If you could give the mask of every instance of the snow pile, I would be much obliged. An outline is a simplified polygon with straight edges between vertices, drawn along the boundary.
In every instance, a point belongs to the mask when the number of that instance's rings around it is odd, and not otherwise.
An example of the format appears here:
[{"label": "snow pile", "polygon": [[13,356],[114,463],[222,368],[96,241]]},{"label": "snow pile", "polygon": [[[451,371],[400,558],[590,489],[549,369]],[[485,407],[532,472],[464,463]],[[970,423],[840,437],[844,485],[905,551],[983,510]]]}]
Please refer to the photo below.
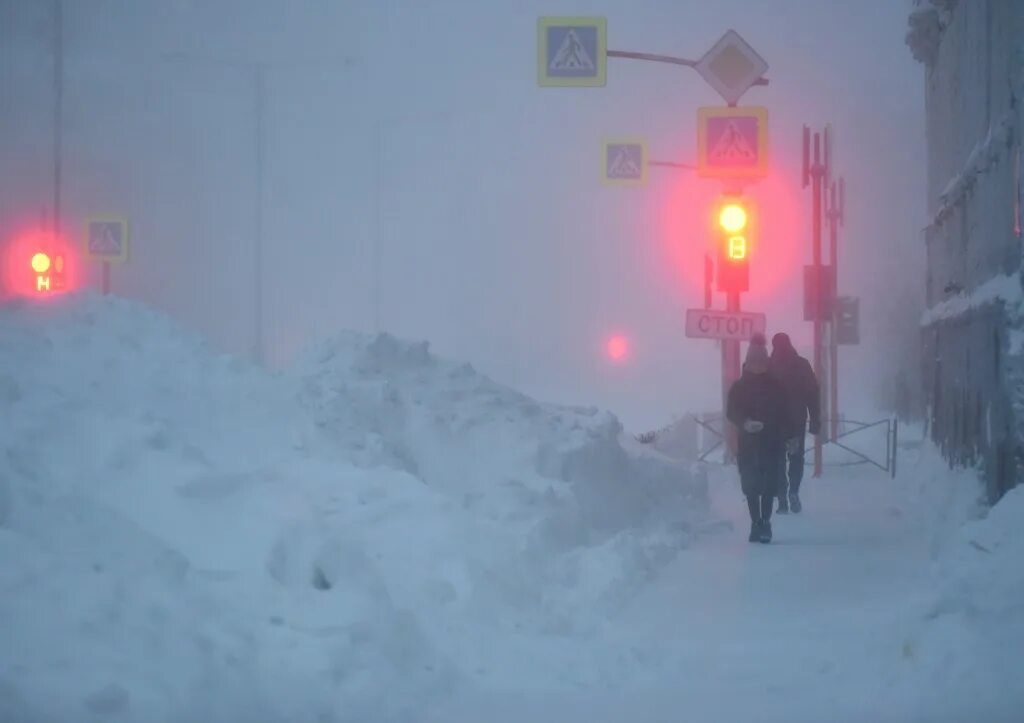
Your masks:
[{"label": "snow pile", "polygon": [[[326,436],[362,465],[387,465],[409,473],[473,517],[501,530],[506,555],[511,554],[522,578],[502,580],[502,585],[518,588],[478,601],[481,615],[512,606],[522,613],[522,601],[532,599],[553,616],[534,624],[585,629],[588,619],[607,617],[598,604],[604,600],[614,607],[685,545],[707,508],[706,483],[692,478],[685,467],[629,441],[616,417],[593,408],[568,408],[542,405],[475,372],[470,365],[444,361],[430,354],[426,343],[405,343],[387,335],[374,337],[346,333],[320,345],[304,364],[302,396]],[[597,551],[603,559],[595,565]]]},{"label": "snow pile", "polygon": [[240,361],[212,353],[166,320],[129,302],[86,295],[54,300],[53,305],[10,305],[0,309],[0,394],[5,413],[0,442],[0,719],[27,723],[74,720],[413,721],[434,702],[499,671],[512,688],[553,680],[610,684],[624,677],[624,665],[601,647],[600,631],[621,604],[685,544],[707,507],[702,486],[669,461],[623,448],[616,419],[596,411],[547,408],[487,380],[468,368],[432,358],[424,346],[346,335],[327,345],[303,373],[273,376]]},{"label": "snow pile", "polygon": [[984,507],[984,489],[974,469],[949,469],[933,445],[925,445],[917,465],[901,478],[909,482],[904,491],[913,522],[924,532],[932,568],[919,597],[902,610],[893,629],[893,650],[900,662],[891,669],[893,703],[912,701],[917,710],[944,710],[944,717],[929,716],[928,720],[1017,720],[1024,695],[1020,672],[1024,642],[1024,529],[1024,486],[1010,491],[995,507]]},{"label": "snow pile", "polygon": [[1024,700],[1024,682],[1021,678],[1022,652],[1024,648],[1024,539],[1024,486],[1011,491],[980,520],[971,522],[962,527],[937,565],[938,591],[926,614],[927,622],[920,636],[921,656],[928,661],[925,667],[929,683],[937,690],[971,690],[975,710],[997,710],[1011,700]]}]

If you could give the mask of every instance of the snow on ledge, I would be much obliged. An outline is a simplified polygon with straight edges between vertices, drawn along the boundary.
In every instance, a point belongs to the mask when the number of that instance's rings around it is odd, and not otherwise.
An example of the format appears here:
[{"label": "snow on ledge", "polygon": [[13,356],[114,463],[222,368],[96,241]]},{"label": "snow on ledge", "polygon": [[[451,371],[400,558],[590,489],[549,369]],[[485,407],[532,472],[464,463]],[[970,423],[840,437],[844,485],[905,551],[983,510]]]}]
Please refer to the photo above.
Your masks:
[{"label": "snow on ledge", "polygon": [[938,322],[955,318],[969,311],[993,303],[1002,302],[1007,306],[1020,304],[1024,299],[1024,292],[1019,275],[1015,273],[1010,275],[1000,275],[992,278],[968,293],[962,293],[933,306],[924,313],[921,320],[921,326],[928,326]]},{"label": "snow on ledge", "polygon": [[1016,120],[1015,111],[1010,110],[989,127],[985,137],[974,146],[962,170],[951,178],[938,197],[939,207],[932,220],[932,225],[940,225],[947,219],[954,209],[972,190],[979,176],[988,171],[1012,146]]}]

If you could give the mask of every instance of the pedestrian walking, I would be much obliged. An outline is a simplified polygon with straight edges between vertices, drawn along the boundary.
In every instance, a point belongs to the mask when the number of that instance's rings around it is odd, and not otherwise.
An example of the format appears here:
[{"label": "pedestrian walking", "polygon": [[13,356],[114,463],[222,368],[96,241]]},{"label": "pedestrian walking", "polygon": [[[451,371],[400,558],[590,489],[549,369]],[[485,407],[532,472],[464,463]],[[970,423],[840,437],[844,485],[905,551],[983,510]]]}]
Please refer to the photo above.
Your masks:
[{"label": "pedestrian walking", "polygon": [[787,434],[791,431],[789,409],[784,388],[769,372],[769,358],[765,337],[756,335],[749,345],[741,377],[729,390],[727,401],[727,419],[738,428],[737,460],[743,493],[746,497],[751,521],[749,541],[767,543],[772,540],[771,518],[774,499],[778,492],[779,474],[784,457]]},{"label": "pedestrian walking", "polygon": [[776,333],[772,339],[773,348],[770,360],[770,373],[784,388],[789,412],[790,428],[785,442],[786,452],[781,461],[778,513],[785,514],[791,510],[795,513],[801,512],[802,506],[799,493],[805,467],[805,438],[808,430],[812,436],[820,432],[820,394],[818,381],[808,360],[798,354],[787,333]]}]

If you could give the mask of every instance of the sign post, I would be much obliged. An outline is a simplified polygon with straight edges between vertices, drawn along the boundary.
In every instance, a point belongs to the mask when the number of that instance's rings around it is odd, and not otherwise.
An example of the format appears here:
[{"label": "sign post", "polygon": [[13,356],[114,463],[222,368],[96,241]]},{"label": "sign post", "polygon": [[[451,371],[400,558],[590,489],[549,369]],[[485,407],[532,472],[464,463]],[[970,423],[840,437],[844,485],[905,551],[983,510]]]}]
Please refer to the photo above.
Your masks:
[{"label": "sign post", "polygon": [[125,218],[110,216],[97,216],[87,219],[85,235],[85,257],[102,263],[102,292],[105,296],[110,293],[111,283],[111,265],[115,263],[121,264],[127,262],[129,254],[129,244],[128,223]]}]

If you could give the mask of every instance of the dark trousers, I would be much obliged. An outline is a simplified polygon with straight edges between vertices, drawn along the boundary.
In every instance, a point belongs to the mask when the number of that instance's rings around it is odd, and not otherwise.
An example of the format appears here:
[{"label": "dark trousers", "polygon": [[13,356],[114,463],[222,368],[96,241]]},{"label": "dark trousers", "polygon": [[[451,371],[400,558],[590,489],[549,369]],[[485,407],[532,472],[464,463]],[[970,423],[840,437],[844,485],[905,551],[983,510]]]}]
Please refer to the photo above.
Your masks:
[{"label": "dark trousers", "polygon": [[774,497],[770,495],[749,495],[746,497],[751,521],[755,523],[760,522],[766,522],[770,521],[773,507]]},{"label": "dark trousers", "polygon": [[785,502],[788,494],[797,495],[804,475],[805,463],[805,430],[801,430],[799,437],[799,443],[797,451],[791,454],[787,451],[782,461],[782,468],[780,472],[779,487],[779,498]]}]

